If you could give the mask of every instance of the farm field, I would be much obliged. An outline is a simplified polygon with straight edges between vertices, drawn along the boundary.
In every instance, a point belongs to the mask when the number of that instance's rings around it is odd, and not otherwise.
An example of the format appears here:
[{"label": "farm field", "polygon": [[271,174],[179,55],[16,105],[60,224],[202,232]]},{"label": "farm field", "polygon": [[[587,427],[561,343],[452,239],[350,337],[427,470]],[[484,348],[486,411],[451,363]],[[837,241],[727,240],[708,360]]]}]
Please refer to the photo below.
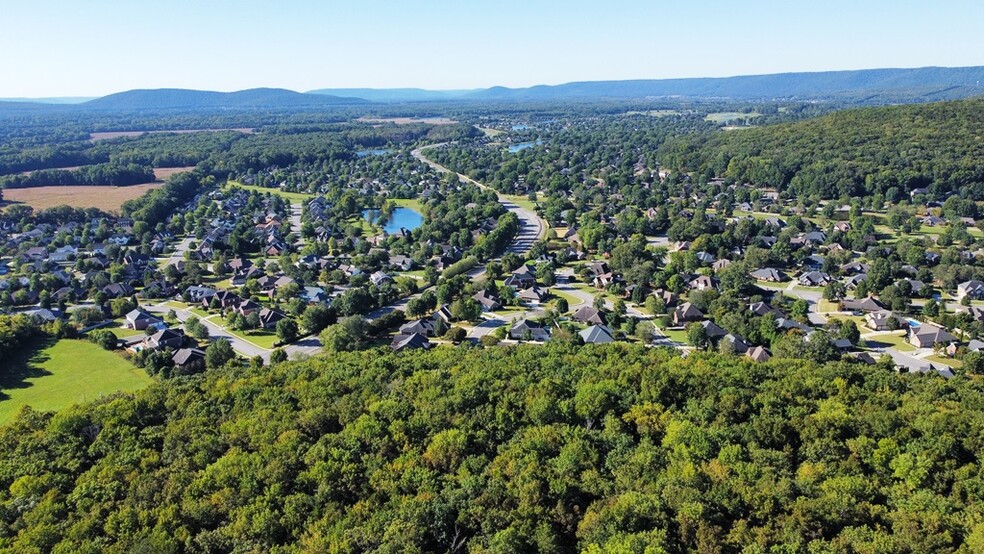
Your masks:
[{"label": "farm field", "polygon": [[264,187],[252,185],[247,185],[234,181],[229,181],[227,186],[239,188],[249,191],[252,191],[264,193],[268,193],[280,196],[291,202],[302,202],[305,200],[316,197],[315,195],[303,193],[289,192],[274,188]]},{"label": "farm field", "polygon": [[45,411],[61,409],[73,404],[90,400],[119,391],[134,391],[145,387],[153,381],[143,370],[134,366],[117,354],[107,351],[92,343],[82,340],[65,340],[37,344],[35,348],[25,348],[21,356],[0,362],[3,377],[0,381],[0,424],[6,424],[26,405]]},{"label": "farm field", "polygon": [[245,134],[252,134],[255,130],[251,128],[227,128],[223,129],[205,129],[183,130],[142,131],[124,131],[98,132],[90,133],[90,141],[109,140],[124,137],[138,137],[147,134],[159,134],[163,133],[178,134],[185,134],[207,132],[234,131]]},{"label": "farm field", "polygon": [[4,204],[26,204],[37,210],[51,208],[57,206],[66,205],[77,208],[95,208],[109,212],[118,212],[124,202],[141,196],[145,193],[163,186],[162,182],[122,187],[102,186],[55,186],[9,189],[4,190]]}]

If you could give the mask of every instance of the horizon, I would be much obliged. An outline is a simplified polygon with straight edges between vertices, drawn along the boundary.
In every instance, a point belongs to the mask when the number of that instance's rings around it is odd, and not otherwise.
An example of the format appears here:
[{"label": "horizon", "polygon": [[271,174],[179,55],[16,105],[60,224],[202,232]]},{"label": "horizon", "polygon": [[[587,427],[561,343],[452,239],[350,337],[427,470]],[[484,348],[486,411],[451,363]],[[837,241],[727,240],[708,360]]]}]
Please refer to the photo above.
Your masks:
[{"label": "horizon", "polygon": [[837,69],[817,71],[787,71],[775,73],[726,75],[720,76],[670,77],[654,79],[642,78],[633,78],[606,80],[578,80],[553,83],[538,83],[533,85],[517,87],[506,87],[496,84],[468,89],[432,89],[410,86],[376,87],[357,87],[353,86],[321,87],[305,90],[299,90],[273,85],[268,86],[262,85],[245,89],[221,90],[166,86],[150,88],[144,87],[113,91],[99,96],[84,96],[75,94],[60,96],[22,97],[0,97],[0,102],[15,102],[19,101],[58,104],[62,103],[67,104],[79,103],[121,93],[134,91],[175,90],[206,92],[231,93],[262,89],[283,90],[305,94],[323,90],[372,90],[376,91],[417,90],[432,92],[472,92],[496,88],[523,89],[538,87],[555,87],[578,83],[605,82],[662,81],[711,79],[724,79],[786,75],[870,71],[890,70],[951,69],[962,69],[984,67],[984,65],[975,65],[971,66],[931,66],[909,67],[877,67],[850,69]]},{"label": "horizon", "polygon": [[446,0],[427,2],[420,0],[391,5],[375,0],[352,4],[300,1],[271,12],[266,2],[221,0],[204,5],[182,0],[160,6],[117,1],[80,5],[63,0],[40,2],[15,1],[4,7],[14,25],[0,37],[0,48],[20,54],[0,59],[0,70],[5,76],[0,97],[32,99],[75,97],[95,98],[126,90],[172,88],[229,92],[254,88],[284,88],[301,92],[329,88],[468,90],[499,86],[513,88],[581,82],[705,78],[890,68],[981,66],[984,41],[975,30],[982,7],[966,0],[949,0],[929,6],[913,1],[855,3],[837,0],[805,15],[804,8],[763,0],[738,6],[719,0],[698,6],[623,0],[601,6],[588,1],[527,3],[509,0],[492,5],[462,5]]}]

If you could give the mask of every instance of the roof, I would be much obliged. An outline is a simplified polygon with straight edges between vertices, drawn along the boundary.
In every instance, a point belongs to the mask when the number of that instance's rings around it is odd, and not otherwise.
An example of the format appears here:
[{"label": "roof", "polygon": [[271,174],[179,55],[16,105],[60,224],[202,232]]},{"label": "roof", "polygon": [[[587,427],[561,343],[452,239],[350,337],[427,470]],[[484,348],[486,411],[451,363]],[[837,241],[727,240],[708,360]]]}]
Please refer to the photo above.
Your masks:
[{"label": "roof", "polygon": [[592,325],[583,330],[579,331],[579,335],[586,344],[615,342],[611,331],[606,325]]}]

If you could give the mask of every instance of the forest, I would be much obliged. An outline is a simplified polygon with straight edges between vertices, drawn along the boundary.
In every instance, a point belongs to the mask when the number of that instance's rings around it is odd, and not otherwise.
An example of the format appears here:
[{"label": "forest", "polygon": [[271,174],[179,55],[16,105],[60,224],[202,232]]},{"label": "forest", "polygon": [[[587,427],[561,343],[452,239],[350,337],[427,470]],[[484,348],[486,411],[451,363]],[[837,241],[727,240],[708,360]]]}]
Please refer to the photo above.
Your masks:
[{"label": "forest", "polygon": [[957,193],[976,199],[984,198],[984,145],[979,132],[984,122],[984,98],[906,106],[894,106],[840,111],[807,121],[735,131],[684,135],[670,139],[661,146],[659,156],[664,167],[682,171],[693,171],[706,178],[723,177],[731,182],[750,183],[762,187],[777,187],[789,197],[816,195],[827,199],[880,195],[890,202],[908,199],[912,190],[924,188],[933,194]]},{"label": "forest", "polygon": [[376,350],[254,368],[230,366],[199,375],[173,378],[133,394],[120,394],[49,415],[25,409],[0,435],[0,548],[12,552],[591,552],[980,552],[984,547],[984,385],[976,378],[939,379],[844,362],[825,364],[778,358],[762,365],[724,354],[694,354],[684,359],[667,350],[616,344],[585,346],[559,340],[549,345],[485,349],[461,347],[397,354]]}]

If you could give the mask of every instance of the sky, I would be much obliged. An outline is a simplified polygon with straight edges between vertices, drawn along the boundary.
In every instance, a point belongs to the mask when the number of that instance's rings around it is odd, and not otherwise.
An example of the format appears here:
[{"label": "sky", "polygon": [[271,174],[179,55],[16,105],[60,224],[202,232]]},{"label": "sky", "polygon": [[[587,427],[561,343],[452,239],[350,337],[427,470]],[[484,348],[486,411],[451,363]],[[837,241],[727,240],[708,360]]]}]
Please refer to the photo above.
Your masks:
[{"label": "sky", "polygon": [[2,0],[0,7],[0,98],[94,96],[137,88],[186,88],[227,91],[258,87],[279,87],[302,91],[323,88],[390,88],[469,89],[500,85],[514,87],[581,81],[725,76],[787,72],[899,67],[984,65],[984,3],[980,0],[822,0],[678,0],[388,0],[276,0]]}]

